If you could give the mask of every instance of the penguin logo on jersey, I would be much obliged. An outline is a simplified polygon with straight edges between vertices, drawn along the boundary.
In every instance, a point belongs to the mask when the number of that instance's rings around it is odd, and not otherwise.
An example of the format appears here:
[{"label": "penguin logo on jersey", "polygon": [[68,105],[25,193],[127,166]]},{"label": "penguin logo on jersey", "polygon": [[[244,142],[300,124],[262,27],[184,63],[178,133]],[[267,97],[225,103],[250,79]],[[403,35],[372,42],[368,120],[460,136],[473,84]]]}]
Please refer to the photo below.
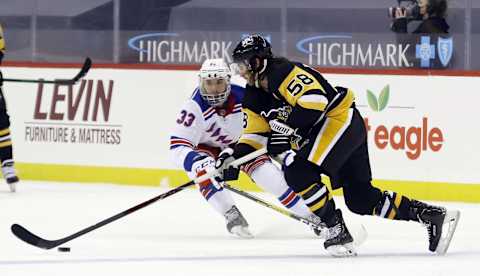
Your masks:
[{"label": "penguin logo on jersey", "polygon": [[287,106],[283,106],[275,109],[271,109],[267,112],[263,111],[259,114],[269,120],[273,120],[276,119],[286,122],[289,116],[292,111],[292,107],[288,105]]}]

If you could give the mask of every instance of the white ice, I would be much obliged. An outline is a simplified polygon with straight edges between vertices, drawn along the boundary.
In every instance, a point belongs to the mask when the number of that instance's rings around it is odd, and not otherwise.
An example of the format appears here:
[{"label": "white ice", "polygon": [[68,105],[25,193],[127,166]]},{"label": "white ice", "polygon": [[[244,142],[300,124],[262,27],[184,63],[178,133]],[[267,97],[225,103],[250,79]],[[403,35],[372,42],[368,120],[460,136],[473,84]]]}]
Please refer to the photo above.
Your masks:
[{"label": "white ice", "polygon": [[[310,230],[300,223],[234,194],[237,204],[249,222],[255,238],[251,240],[240,240],[229,235],[226,230],[224,220],[207,205],[195,189],[186,190],[160,201],[72,241],[64,245],[72,248],[70,253],[39,249],[20,241],[10,231],[11,224],[18,223],[45,239],[58,239],[85,228],[168,190],[160,187],[139,187],[103,184],[79,184],[32,182],[23,181],[19,184],[17,193],[9,193],[5,184],[0,185],[0,276],[23,275],[35,276],[124,275],[218,275],[225,276],[268,275],[369,276],[376,275],[395,276],[415,275],[428,276],[477,275],[480,258],[479,218],[480,204],[440,203],[450,208],[460,209],[462,216],[448,253],[444,256],[429,254],[426,230],[417,223],[409,222],[395,222],[369,217],[361,217],[344,210],[344,215],[353,232],[362,223],[370,234],[367,240],[358,250],[359,256],[351,258],[334,258],[329,256],[323,248],[322,241],[316,238]],[[337,205],[346,210],[342,197],[336,197]],[[260,193],[260,197],[275,202],[272,196]]]}]

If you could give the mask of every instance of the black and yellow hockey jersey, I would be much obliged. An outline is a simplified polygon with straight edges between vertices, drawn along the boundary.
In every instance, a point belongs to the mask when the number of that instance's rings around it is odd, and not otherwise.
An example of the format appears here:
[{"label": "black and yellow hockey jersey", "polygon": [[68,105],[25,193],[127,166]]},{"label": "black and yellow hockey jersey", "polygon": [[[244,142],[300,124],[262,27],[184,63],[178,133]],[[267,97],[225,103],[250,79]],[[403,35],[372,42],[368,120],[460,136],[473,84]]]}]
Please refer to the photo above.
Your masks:
[{"label": "black and yellow hockey jersey", "polygon": [[334,87],[317,71],[305,65],[298,63],[294,63],[282,58],[274,58],[270,63],[265,74],[268,81],[268,92],[251,86],[247,86],[247,91],[242,105],[245,116],[244,131],[239,143],[245,143],[256,149],[266,145],[270,129],[268,121],[274,119],[280,120],[296,130],[297,140],[308,134],[314,125],[322,124],[323,118],[337,118],[341,121],[345,121],[345,117],[354,100],[354,95],[350,90],[340,87]]},{"label": "black and yellow hockey jersey", "polygon": [[5,42],[3,32],[2,26],[0,24],[0,64],[2,60],[4,55],[5,49]]}]

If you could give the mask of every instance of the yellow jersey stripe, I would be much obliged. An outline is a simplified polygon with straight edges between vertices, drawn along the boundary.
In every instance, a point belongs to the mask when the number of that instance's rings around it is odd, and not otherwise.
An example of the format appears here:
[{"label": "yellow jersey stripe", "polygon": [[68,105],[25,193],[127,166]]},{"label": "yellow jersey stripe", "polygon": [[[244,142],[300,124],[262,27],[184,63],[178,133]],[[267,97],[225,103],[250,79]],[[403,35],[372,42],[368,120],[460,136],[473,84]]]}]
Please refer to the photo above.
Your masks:
[{"label": "yellow jersey stripe", "polygon": [[5,43],[3,31],[1,24],[0,27],[0,51],[3,52],[5,51]]},{"label": "yellow jersey stripe", "polygon": [[251,146],[257,150],[262,148],[266,146],[261,143],[260,143],[257,141],[245,138],[240,138],[238,142],[239,143],[243,143],[247,144]]},{"label": "yellow jersey stripe", "polygon": [[323,160],[331,149],[340,138],[350,124],[353,112],[345,112],[340,114],[335,118],[327,118],[324,125],[319,133],[311,150],[308,160],[318,165],[322,164]]},{"label": "yellow jersey stripe", "polygon": [[351,106],[355,99],[354,93],[349,88],[348,90],[344,97],[339,104],[327,112],[327,117],[334,117],[338,116],[348,110]]},{"label": "yellow jersey stripe", "polygon": [[300,104],[300,102],[298,102],[300,106],[301,106],[306,109],[311,109],[320,111],[324,111],[326,106],[327,105],[322,103],[308,102],[304,102]]},{"label": "yellow jersey stripe", "polygon": [[270,132],[270,127],[266,120],[258,114],[247,108],[242,109],[245,117],[246,115],[246,127],[245,127],[243,132],[249,134],[266,133]]}]

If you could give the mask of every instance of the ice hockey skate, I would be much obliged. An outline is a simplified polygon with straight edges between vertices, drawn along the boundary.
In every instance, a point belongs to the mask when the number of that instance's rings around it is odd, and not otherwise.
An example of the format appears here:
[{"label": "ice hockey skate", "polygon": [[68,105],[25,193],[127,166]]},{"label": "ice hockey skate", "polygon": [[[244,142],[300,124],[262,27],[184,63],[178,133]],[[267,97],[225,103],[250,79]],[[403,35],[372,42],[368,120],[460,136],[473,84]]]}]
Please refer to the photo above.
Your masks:
[{"label": "ice hockey skate", "polygon": [[335,212],[335,220],[334,225],[328,228],[327,238],[324,243],[324,247],[332,256],[337,257],[345,257],[356,256],[357,254],[355,249],[353,237],[352,237],[347,228],[342,215],[341,210],[337,209]]},{"label": "ice hockey skate", "polygon": [[4,164],[2,166],[2,173],[9,187],[11,192],[15,192],[16,190],[16,183],[20,182],[19,181],[19,179],[14,168],[13,163],[14,162],[4,162]]},{"label": "ice hockey skate", "polygon": [[226,222],[227,220],[227,224],[226,226],[228,231],[234,235],[239,237],[242,238],[253,238],[253,236],[249,230],[247,221],[245,219],[236,206],[232,206],[225,214]]},{"label": "ice hockey skate", "polygon": [[448,210],[442,207],[429,205],[412,199],[411,204],[410,215],[412,219],[421,223],[428,229],[429,250],[443,256],[447,251],[456,228],[461,213],[457,210]]}]

